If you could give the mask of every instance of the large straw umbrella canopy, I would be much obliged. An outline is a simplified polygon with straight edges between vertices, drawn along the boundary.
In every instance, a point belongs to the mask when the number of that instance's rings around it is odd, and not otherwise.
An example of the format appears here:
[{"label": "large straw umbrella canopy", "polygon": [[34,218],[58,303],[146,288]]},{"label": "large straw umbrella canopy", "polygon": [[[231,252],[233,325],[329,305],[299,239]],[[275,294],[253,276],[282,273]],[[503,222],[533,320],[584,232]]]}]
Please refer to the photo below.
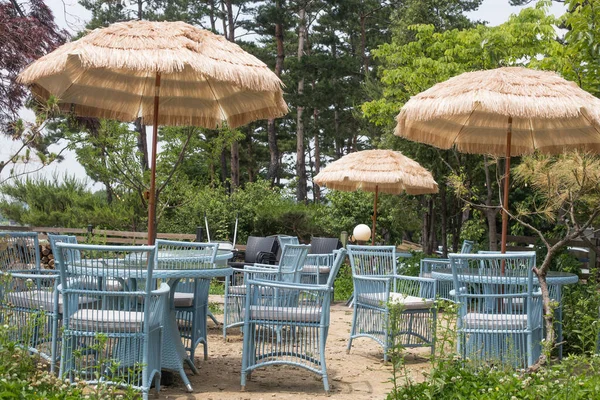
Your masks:
[{"label": "large straw umbrella canopy", "polygon": [[182,22],[129,21],[94,30],[81,39],[66,44],[28,66],[19,76],[20,82],[30,86],[35,96],[43,100],[55,95],[62,108],[84,116],[116,119],[127,123],[141,117],[144,124],[153,124],[152,169],[149,202],[149,243],[153,242],[155,231],[155,178],[157,131],[157,125],[192,125],[213,129],[224,122],[230,127],[236,127],[258,119],[275,118],[286,114],[288,110],[283,98],[281,81],[264,63],[223,37]]},{"label": "large straw umbrella canopy", "polygon": [[[490,70],[464,73],[434,86],[410,99],[402,108],[397,118],[396,135],[444,149],[455,146],[460,152],[506,156],[503,207],[508,208],[510,156],[531,153],[536,150],[554,155],[568,149],[579,149],[596,152],[600,152],[600,100],[553,72],[541,71],[519,67],[507,67]],[[507,213],[503,210],[502,243],[502,252],[506,251]]]},{"label": "large straw umbrella canopy", "polygon": [[345,191],[354,191],[359,190],[375,192],[372,239],[374,245],[375,236],[377,209],[377,200],[379,192],[394,194],[406,193],[416,195],[434,193],[438,193],[438,186],[431,173],[415,161],[396,151],[386,150],[366,150],[358,152],[351,153],[329,164],[314,177],[314,182],[327,188]]}]

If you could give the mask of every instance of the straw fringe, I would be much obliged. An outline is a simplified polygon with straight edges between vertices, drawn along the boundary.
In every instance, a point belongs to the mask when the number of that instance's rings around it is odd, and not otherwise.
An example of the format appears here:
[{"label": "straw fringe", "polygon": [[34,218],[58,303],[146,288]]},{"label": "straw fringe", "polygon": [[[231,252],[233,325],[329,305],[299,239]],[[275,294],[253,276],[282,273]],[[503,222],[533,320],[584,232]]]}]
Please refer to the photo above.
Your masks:
[{"label": "straw fringe", "polygon": [[34,62],[19,75],[19,82],[25,84],[30,84],[43,77],[59,73],[66,67],[69,57],[77,57],[84,69],[98,68],[158,72],[165,75],[183,71],[186,65],[194,70],[219,81],[231,82],[243,88],[265,91],[273,91],[281,88],[282,83],[269,69],[264,63],[235,44],[216,34],[181,22],[128,21],[114,24],[106,28],[97,29],[81,39],[67,44]]},{"label": "straw fringe", "polygon": [[380,192],[399,194],[403,192],[415,194],[438,193],[438,186],[430,173],[415,161],[397,152],[389,150],[366,150],[349,154],[335,161],[320,171],[314,180],[317,184],[333,189],[348,191],[360,190],[374,192],[376,185]]},{"label": "straw fringe", "polygon": [[505,154],[505,142],[508,117],[513,117],[513,135],[511,154],[518,155],[530,153],[536,149],[551,153],[561,153],[567,146],[595,152],[600,146],[600,100],[581,89],[574,83],[565,80],[553,72],[541,71],[518,67],[508,67],[490,70],[465,73],[438,84],[410,99],[402,108],[396,119],[395,135],[446,149],[455,145],[460,152],[501,155]]},{"label": "straw fringe", "polygon": [[213,129],[226,121],[230,127],[236,127],[258,119],[276,118],[288,114],[288,108],[283,98],[282,82],[264,63],[221,36],[181,22],[130,21],[95,30],[79,40],[64,45],[33,63],[19,75],[20,82],[30,85],[34,94],[44,102],[51,94],[56,96],[64,110],[71,110],[81,115],[131,121],[141,116],[148,124],[152,123],[153,104],[155,93],[154,83],[157,72],[161,73],[159,125],[197,125]]}]

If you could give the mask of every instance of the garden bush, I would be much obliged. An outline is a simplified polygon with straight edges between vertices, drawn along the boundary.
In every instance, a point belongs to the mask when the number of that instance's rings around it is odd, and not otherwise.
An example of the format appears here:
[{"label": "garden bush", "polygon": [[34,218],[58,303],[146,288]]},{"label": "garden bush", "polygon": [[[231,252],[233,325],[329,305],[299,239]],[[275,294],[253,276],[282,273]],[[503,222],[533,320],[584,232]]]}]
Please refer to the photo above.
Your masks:
[{"label": "garden bush", "polygon": [[449,400],[453,399],[514,400],[533,399],[537,400],[552,399],[587,400],[600,398],[600,356],[571,356],[564,359],[560,362],[530,373],[522,371],[509,370],[493,367],[486,369],[473,369],[466,366],[461,360],[449,358],[441,362],[425,375],[425,381],[417,384],[407,375],[399,383],[389,395],[387,399],[430,399]]},{"label": "garden bush", "polygon": [[[139,397],[139,393],[129,389],[121,389],[113,386],[103,385],[89,386],[82,382],[72,385],[66,380],[62,380],[49,372],[49,364],[38,355],[34,354],[16,344],[12,339],[14,338],[13,327],[3,324],[0,328],[0,399],[62,400],[70,400],[87,399],[91,400],[112,399],[133,399]],[[35,329],[33,322],[30,329]]]}]

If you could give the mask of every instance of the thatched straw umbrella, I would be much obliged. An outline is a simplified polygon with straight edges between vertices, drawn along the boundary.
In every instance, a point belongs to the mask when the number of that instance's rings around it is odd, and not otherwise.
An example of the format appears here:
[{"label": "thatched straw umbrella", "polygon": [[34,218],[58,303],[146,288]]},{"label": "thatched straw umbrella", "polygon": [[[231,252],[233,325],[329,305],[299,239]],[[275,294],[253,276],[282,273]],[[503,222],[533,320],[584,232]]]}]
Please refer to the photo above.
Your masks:
[{"label": "thatched straw umbrella", "polygon": [[191,125],[214,129],[224,121],[233,128],[258,119],[276,118],[287,113],[288,109],[282,95],[282,84],[278,77],[262,62],[223,37],[182,22],[129,21],[94,30],[81,39],[66,44],[28,66],[19,76],[20,83],[30,85],[36,97],[46,100],[52,95],[57,97],[64,110],[70,110],[82,116],[116,119],[127,123],[141,117],[144,123],[153,125],[152,164],[149,204],[148,237],[151,245],[155,235],[155,190],[157,125]]},{"label": "thatched straw umbrella", "polygon": [[[600,152],[600,100],[553,72],[540,71],[518,67],[507,67],[490,70],[465,73],[438,84],[410,99],[402,108],[397,118],[396,135],[415,141],[426,143],[446,150],[454,146],[461,152],[506,156],[503,207],[508,210],[510,155],[523,155],[537,150],[545,153],[556,154],[568,149],[579,149],[596,152]],[[508,215],[503,209],[502,224],[502,252],[506,252],[506,242]]]},{"label": "thatched straw umbrella", "polygon": [[375,193],[372,238],[372,245],[375,241],[378,193],[381,192],[393,194],[399,194],[403,192],[414,195],[438,192],[438,186],[431,173],[415,161],[396,151],[386,150],[366,150],[346,155],[328,165],[314,177],[314,182],[327,188],[345,191],[355,191],[359,189]]}]

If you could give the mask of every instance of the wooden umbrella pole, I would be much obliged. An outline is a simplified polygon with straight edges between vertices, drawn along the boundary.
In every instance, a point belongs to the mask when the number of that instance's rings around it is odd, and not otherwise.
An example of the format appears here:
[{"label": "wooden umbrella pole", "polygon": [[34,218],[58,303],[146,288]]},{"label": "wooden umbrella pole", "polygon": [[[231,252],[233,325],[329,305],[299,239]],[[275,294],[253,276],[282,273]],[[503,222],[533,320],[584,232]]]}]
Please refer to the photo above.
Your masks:
[{"label": "wooden umbrella pole", "polygon": [[371,235],[372,239],[372,245],[375,245],[376,220],[377,216],[377,212],[378,192],[378,186],[377,184],[375,188],[374,207],[374,213],[372,219],[373,219],[372,224],[372,231]]},{"label": "wooden umbrella pole", "polygon": [[[508,216],[507,212],[509,203],[509,194],[510,172],[511,147],[512,125],[512,118],[510,115],[508,119],[505,160],[505,167],[504,188],[503,199],[502,222],[501,251],[502,254],[506,253],[506,247],[508,223]],[[505,267],[505,263],[503,260],[501,269],[504,274]]]},{"label": "wooden umbrella pole", "polygon": [[155,93],[154,100],[153,123],[152,146],[152,153],[151,157],[152,163],[151,170],[150,191],[148,201],[148,244],[153,246],[156,236],[155,212],[156,214],[156,175],[157,153],[157,142],[158,120],[160,89],[160,82],[161,76],[160,72],[157,71],[155,81]]}]

